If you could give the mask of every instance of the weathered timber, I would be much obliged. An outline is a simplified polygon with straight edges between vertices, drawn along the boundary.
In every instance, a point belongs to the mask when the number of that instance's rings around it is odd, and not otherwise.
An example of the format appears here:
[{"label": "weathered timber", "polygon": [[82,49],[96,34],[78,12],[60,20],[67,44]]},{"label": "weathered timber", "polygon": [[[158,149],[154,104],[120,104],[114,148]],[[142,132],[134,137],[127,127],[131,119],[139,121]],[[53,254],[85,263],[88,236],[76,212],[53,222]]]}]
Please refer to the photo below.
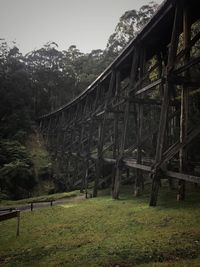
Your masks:
[{"label": "weathered timber", "polygon": [[114,72],[112,72],[110,79],[110,81],[107,96],[104,109],[105,110],[104,115],[102,119],[102,121],[100,121],[99,127],[99,131],[98,150],[98,160],[96,164],[96,174],[94,186],[93,195],[95,197],[97,196],[98,188],[98,183],[101,175],[102,163],[102,157],[103,149],[105,134],[105,128],[107,113],[107,109],[109,101],[112,95],[112,91],[115,84],[116,78],[116,73]]},{"label": "weathered timber", "polygon": [[[119,198],[120,183],[123,172],[133,170],[136,175],[136,195],[140,192],[138,184],[142,179],[143,172],[150,173],[152,180],[152,190],[150,204],[155,207],[161,180],[167,178],[180,180],[178,198],[184,198],[184,192],[180,185],[185,183],[184,181],[199,183],[195,172],[199,167],[198,163],[200,156],[198,152],[192,153],[197,142],[199,146],[199,104],[200,82],[198,73],[200,60],[198,43],[200,36],[198,29],[198,21],[200,17],[198,10],[198,1],[172,0],[166,0],[150,21],[138,35],[122,52],[110,66],[84,91],[72,101],[52,112],[43,116],[39,119],[41,131],[48,147],[56,159],[61,162],[57,166],[67,163],[65,169],[68,174],[68,180],[76,189],[77,182],[81,177],[87,194],[87,177],[94,177],[94,196],[97,195],[99,181],[103,180],[104,173],[103,166],[109,166],[108,170],[112,172],[112,178],[111,189],[113,198]],[[96,168],[91,167],[91,161],[95,164]],[[127,175],[127,181],[133,181]],[[110,178],[111,174],[105,175]],[[190,108],[188,102],[192,103]],[[71,174],[74,168],[74,175]],[[111,182],[108,178],[107,183]]]},{"label": "weathered timber", "polygon": [[[166,128],[168,111],[169,101],[169,97],[170,83],[167,81],[165,84],[163,92],[163,103],[162,103],[160,119],[159,130],[157,145],[156,152],[156,157],[155,159],[156,163],[160,161],[162,157],[164,143]],[[171,40],[168,58],[167,69],[167,74],[171,72],[173,69],[177,51],[179,38],[182,10],[182,6],[177,3],[175,13],[174,23],[173,26]],[[156,172],[153,176],[151,197],[150,202],[150,206],[156,206],[159,187],[160,185],[160,176],[158,171],[158,175]]]},{"label": "weathered timber", "polygon": [[[187,138],[188,124],[189,101],[189,88],[184,86],[182,86],[181,95],[181,106],[180,127],[180,141],[181,145]],[[191,30],[190,29],[191,25],[190,24],[190,20],[189,16],[188,9],[189,8],[185,7],[183,13],[183,34],[184,48],[188,47],[188,46],[190,42],[190,34]],[[187,154],[186,150],[182,147],[181,149],[180,147],[179,158],[179,170],[181,173],[187,170]],[[185,198],[185,182],[184,180],[180,180],[178,185],[178,189],[177,200],[184,200]],[[184,57],[184,63],[185,61],[186,65],[190,58],[190,50],[188,50]],[[184,73],[186,78],[190,75],[188,71]]]},{"label": "weathered timber", "polygon": [[17,225],[16,236],[19,236],[20,218],[20,211],[18,210],[14,210],[16,211],[7,212],[0,214],[0,221],[9,220],[7,219],[17,218]]},{"label": "weathered timber", "polygon": [[157,79],[159,80],[155,81],[141,89],[135,92],[135,96],[139,95],[145,92],[150,90],[158,85],[160,85],[162,83],[163,79]]},{"label": "weathered timber", "polygon": [[180,59],[188,53],[195,44],[200,38],[200,32],[198,32],[184,49],[179,52],[176,58],[176,60],[178,63]]},{"label": "weathered timber", "polygon": [[123,161],[125,165],[125,166],[137,169],[144,171],[151,172],[151,166],[147,166],[147,165],[140,164],[133,162],[133,160],[124,159]]},{"label": "weathered timber", "polygon": [[194,66],[195,65],[199,64],[200,62],[200,57],[199,57],[192,59],[186,63],[185,64],[185,65],[179,68],[174,71],[174,74],[178,74],[182,73],[187,70]]},{"label": "weathered timber", "polygon": [[186,174],[177,172],[169,171],[165,171],[164,173],[166,176],[178,179],[181,181],[183,180],[186,181],[195,183],[200,184],[200,177]]},{"label": "weathered timber", "polygon": [[[129,97],[127,101],[126,103],[124,117],[124,121],[122,133],[120,148],[117,164],[116,169],[116,173],[114,183],[113,192],[112,190],[112,195],[114,199],[118,199],[119,198],[120,180],[121,182],[122,170],[121,161],[124,154],[125,144],[127,131],[127,127],[129,116],[130,100]],[[139,51],[138,46],[134,51],[130,76],[129,89],[127,93],[128,95],[128,97],[133,84],[135,83],[137,73],[136,75],[136,72],[138,67],[139,59]]]}]

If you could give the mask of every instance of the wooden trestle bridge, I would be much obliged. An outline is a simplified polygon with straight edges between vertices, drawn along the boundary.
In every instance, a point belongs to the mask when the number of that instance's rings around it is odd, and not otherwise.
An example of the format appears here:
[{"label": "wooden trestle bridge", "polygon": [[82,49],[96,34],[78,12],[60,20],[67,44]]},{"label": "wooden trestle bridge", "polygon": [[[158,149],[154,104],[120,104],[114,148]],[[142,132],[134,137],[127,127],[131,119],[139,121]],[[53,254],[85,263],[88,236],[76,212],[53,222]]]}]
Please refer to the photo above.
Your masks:
[{"label": "wooden trestle bridge", "polygon": [[[185,199],[185,182],[200,183],[200,53],[200,12],[198,0],[166,0],[150,21],[137,36],[122,52],[110,66],[80,95],[70,102],[56,110],[39,118],[41,131],[46,141],[48,148],[56,154],[56,159],[65,162],[65,171],[70,183],[75,185],[82,180],[82,185],[86,190],[93,177],[93,197],[97,196],[98,186],[104,181],[111,185],[112,195],[116,200],[119,196],[120,184],[123,179],[135,179],[135,196],[142,192],[144,184],[144,179],[151,178],[152,186],[150,201],[151,207],[156,205],[158,192],[162,179],[168,179],[171,187],[176,181],[177,199]],[[105,172],[109,169],[110,173]]]}]

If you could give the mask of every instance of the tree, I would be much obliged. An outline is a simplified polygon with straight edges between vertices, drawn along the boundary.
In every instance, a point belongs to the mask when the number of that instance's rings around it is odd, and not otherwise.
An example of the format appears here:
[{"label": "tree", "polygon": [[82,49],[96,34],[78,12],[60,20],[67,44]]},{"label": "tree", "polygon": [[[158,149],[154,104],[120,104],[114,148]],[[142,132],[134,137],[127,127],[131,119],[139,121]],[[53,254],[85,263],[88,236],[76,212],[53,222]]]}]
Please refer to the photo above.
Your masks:
[{"label": "tree", "polygon": [[65,104],[87,88],[112,61],[133,37],[135,37],[140,28],[147,22],[152,14],[155,10],[157,4],[151,3],[142,7],[139,11],[133,10],[125,12],[117,25],[114,33],[110,36],[106,50],[97,49],[85,54],[80,51],[75,45],[71,45],[66,51],[59,51],[58,46],[55,42],[50,42],[46,44],[40,49],[32,51],[24,56],[20,52],[15,43],[11,48],[4,40],[0,40],[0,92],[1,96],[0,101],[0,184],[1,190],[5,190],[12,197],[17,198],[27,196],[28,191],[33,189],[36,180],[31,159],[29,154],[23,146],[25,145],[27,136],[34,131],[33,126],[35,118],[52,111]]},{"label": "tree", "polygon": [[18,142],[4,139],[0,141],[0,192],[6,193],[11,198],[16,199],[29,196],[29,191],[32,190],[36,183],[36,179],[34,174],[33,165],[29,155],[25,147]]},{"label": "tree", "polygon": [[31,97],[30,82],[30,77],[26,67],[26,63],[24,58],[16,46],[9,48],[6,42],[2,42],[0,48],[0,92],[1,96],[0,101],[0,137],[6,138],[19,136],[19,131],[26,133],[30,130],[31,118],[31,114],[30,110],[32,103]]},{"label": "tree", "polygon": [[110,36],[107,44],[106,51],[107,55],[111,57],[112,58],[116,57],[120,52],[137,34],[146,23],[147,23],[154,13],[158,6],[155,2],[151,2],[147,5],[145,5],[140,8],[139,11],[135,10],[126,11],[120,18],[119,22],[116,27],[114,33]]}]

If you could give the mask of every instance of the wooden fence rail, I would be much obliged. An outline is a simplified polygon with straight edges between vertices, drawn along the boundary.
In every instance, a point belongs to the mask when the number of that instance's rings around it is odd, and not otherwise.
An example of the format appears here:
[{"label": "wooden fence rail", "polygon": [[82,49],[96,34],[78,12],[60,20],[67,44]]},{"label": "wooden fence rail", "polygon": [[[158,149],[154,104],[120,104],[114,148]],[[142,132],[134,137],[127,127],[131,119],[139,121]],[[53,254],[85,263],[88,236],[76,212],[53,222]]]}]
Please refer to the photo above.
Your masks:
[{"label": "wooden fence rail", "polygon": [[4,210],[4,212],[0,213],[0,221],[9,220],[7,219],[17,218],[17,225],[16,236],[19,236],[20,219],[20,210],[17,210],[8,212]]},{"label": "wooden fence rail", "polygon": [[34,201],[30,203],[30,207],[31,211],[33,210],[34,206],[34,204],[45,203],[50,203],[50,206],[54,206],[53,205],[54,200],[46,200],[42,201]]}]

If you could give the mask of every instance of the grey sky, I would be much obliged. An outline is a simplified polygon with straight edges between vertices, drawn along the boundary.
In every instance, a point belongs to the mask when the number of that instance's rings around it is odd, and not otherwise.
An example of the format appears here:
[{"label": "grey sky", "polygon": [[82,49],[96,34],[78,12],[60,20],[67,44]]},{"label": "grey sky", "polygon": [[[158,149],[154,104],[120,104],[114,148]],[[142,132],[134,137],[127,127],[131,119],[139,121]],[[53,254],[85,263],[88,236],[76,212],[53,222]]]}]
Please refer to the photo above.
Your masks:
[{"label": "grey sky", "polygon": [[[8,41],[13,41],[14,39],[22,52],[25,53],[37,48],[39,48],[47,42],[52,41],[58,43],[60,50],[67,49],[70,45],[75,44],[82,52],[89,52],[93,49],[104,49],[106,45],[108,38],[113,32],[120,17],[125,11],[133,9],[138,9],[144,4],[148,3],[148,0],[0,0],[0,38],[4,38]],[[163,1],[161,0],[155,0],[155,2],[160,3]]]}]

